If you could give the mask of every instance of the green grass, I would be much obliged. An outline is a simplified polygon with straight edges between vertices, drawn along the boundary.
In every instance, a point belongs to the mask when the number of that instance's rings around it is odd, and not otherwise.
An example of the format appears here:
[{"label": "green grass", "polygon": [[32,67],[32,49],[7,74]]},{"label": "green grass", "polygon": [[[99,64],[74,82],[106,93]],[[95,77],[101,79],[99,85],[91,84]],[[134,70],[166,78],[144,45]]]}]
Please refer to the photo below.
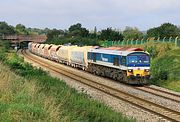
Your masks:
[{"label": "green grass", "polygon": [[169,51],[167,51],[167,53],[156,58],[152,61],[152,75],[155,77],[152,79],[152,83],[153,83],[160,86],[170,89],[180,92],[180,48],[176,48],[178,49],[173,49]]},{"label": "green grass", "polygon": [[59,108],[59,104],[55,101],[55,97],[50,99],[49,98],[46,94],[41,91],[40,87],[37,87],[37,81],[33,80],[29,81],[25,79],[22,77],[17,76],[15,73],[11,72],[11,69],[4,65],[0,64],[0,113],[0,121],[3,122],[25,121],[57,121],[60,119],[60,115],[59,110],[56,109]]},{"label": "green grass", "polygon": [[[5,65],[8,65],[1,71],[4,71],[2,77],[2,84],[6,84],[4,88],[5,90],[0,90],[0,121],[53,121],[51,122],[60,121],[73,121],[77,122],[81,121],[92,122],[100,122],[98,121],[107,122],[124,122],[135,121],[135,120],[126,118],[120,113],[114,111],[109,107],[97,101],[92,99],[87,95],[83,93],[78,93],[75,89],[71,88],[64,82],[56,78],[51,77],[48,73],[41,70],[42,69],[33,68],[30,64],[26,63],[14,53],[2,52],[7,56],[2,60]],[[4,67],[1,64],[0,67]],[[7,79],[9,80],[4,80],[3,78]],[[13,75],[6,75],[11,74]]]}]

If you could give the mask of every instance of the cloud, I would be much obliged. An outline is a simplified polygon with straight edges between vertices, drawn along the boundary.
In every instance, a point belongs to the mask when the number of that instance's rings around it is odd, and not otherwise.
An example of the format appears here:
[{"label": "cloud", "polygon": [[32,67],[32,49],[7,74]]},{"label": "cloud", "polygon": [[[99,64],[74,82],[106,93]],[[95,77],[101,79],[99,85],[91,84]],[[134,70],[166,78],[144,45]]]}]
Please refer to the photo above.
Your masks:
[{"label": "cloud", "polygon": [[43,28],[48,27],[55,28],[53,27],[62,28],[67,28],[71,25],[77,22],[81,22],[84,26],[92,29],[95,25],[99,28],[105,28],[110,26],[118,28],[128,26],[136,26],[142,29],[146,29],[150,27],[155,26],[162,23],[167,21],[172,22],[176,24],[180,24],[179,22],[180,2],[179,0],[9,0],[3,1],[5,0],[0,0],[1,4],[0,10],[1,20],[4,20],[14,25],[18,23],[22,23],[28,26],[39,27]]}]

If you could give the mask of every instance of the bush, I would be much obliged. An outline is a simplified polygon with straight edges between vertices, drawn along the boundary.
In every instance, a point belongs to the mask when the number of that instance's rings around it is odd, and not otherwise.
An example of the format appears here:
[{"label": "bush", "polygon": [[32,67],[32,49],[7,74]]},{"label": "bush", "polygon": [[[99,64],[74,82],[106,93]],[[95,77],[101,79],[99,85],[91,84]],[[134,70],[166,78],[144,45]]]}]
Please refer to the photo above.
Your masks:
[{"label": "bush", "polygon": [[5,61],[6,60],[6,56],[5,51],[1,50],[0,51],[0,59],[1,61]]},{"label": "bush", "polygon": [[152,60],[151,65],[151,72],[153,77],[152,80],[153,83],[158,84],[158,81],[160,84],[162,80],[163,82],[170,81],[180,81],[180,64],[179,66],[180,58],[178,52],[180,51],[179,49],[175,49],[177,50],[168,51],[166,54],[156,58]]},{"label": "bush", "polygon": [[146,46],[145,49],[150,55],[150,56],[153,60],[156,56],[157,58],[158,50],[157,52],[157,48],[154,44],[154,46]]},{"label": "bush", "polygon": [[100,45],[100,40],[96,39],[85,38],[81,37],[77,37],[69,38],[65,37],[62,37],[58,38],[54,38],[50,40],[47,40],[46,43],[53,44],[58,44],[56,45],[60,44],[63,45],[61,44],[66,44],[70,43],[74,45],[78,45],[82,46],[86,45],[90,46],[88,45],[95,46]]}]

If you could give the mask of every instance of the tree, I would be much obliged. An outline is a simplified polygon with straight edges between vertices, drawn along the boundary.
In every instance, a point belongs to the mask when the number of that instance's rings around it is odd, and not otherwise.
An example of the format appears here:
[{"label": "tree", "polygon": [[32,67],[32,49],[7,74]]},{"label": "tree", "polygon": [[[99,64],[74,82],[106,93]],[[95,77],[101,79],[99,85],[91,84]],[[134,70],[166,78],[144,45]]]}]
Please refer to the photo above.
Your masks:
[{"label": "tree", "polygon": [[97,34],[97,30],[96,25],[94,29],[94,34],[98,35]]},{"label": "tree", "polygon": [[161,25],[160,28],[160,35],[161,33],[160,37],[162,38],[165,37],[169,38],[170,37],[175,37],[179,36],[180,32],[179,34],[180,31],[177,26],[173,25],[175,24],[167,23],[165,23]]},{"label": "tree", "polygon": [[59,37],[64,34],[64,31],[62,30],[52,29],[54,30],[49,30],[47,34],[48,41],[49,40],[51,40]]},{"label": "tree", "polygon": [[100,39],[105,40],[112,40],[116,41],[119,40],[123,40],[123,36],[120,32],[113,30],[111,29],[113,28],[108,28],[101,31]]},{"label": "tree", "polygon": [[94,30],[94,31],[88,34],[90,35],[88,37],[93,39],[97,39],[98,35],[97,37],[97,29],[95,25]]},{"label": "tree", "polygon": [[135,27],[135,28],[130,27],[126,27],[124,31],[123,32],[124,37],[126,40],[129,39],[138,39],[143,37],[143,33],[139,31],[139,29]]},{"label": "tree", "polygon": [[14,27],[9,25],[5,22],[0,22],[0,35],[4,35],[2,34],[6,35],[10,35],[15,34],[15,32]]},{"label": "tree", "polygon": [[81,30],[82,26],[80,23],[76,23],[78,24],[71,25],[69,28],[69,32],[72,32],[76,30]]},{"label": "tree", "polygon": [[84,29],[80,23],[76,23],[78,24],[72,25],[70,26],[68,30],[69,30],[69,34],[72,36],[76,36],[87,37],[89,35],[89,31],[85,28]]},{"label": "tree", "polygon": [[161,33],[160,35],[160,28],[152,28],[147,31],[147,36],[150,37],[156,37],[156,38],[160,37]]},{"label": "tree", "polygon": [[85,28],[81,28],[81,36],[84,37],[88,37],[89,33],[89,31]]},{"label": "tree", "polygon": [[17,34],[24,35],[29,35],[29,34],[25,26],[21,24],[17,24],[15,28]]},{"label": "tree", "polygon": [[167,37],[167,38],[171,37],[175,37],[174,38],[180,35],[180,30],[176,25],[169,23],[165,23],[161,25],[161,26],[149,29],[147,32],[147,36],[150,37],[158,37],[162,38]]}]

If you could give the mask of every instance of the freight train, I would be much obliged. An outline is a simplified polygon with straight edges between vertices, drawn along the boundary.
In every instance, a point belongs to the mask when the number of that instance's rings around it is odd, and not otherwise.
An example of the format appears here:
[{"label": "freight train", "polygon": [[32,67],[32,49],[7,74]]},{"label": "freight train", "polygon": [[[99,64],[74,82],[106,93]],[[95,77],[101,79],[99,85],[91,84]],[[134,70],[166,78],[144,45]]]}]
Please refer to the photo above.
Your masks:
[{"label": "freight train", "polygon": [[86,71],[99,76],[106,77],[125,83],[130,84],[138,84],[142,85],[147,83],[150,77],[150,58],[149,53],[146,52],[140,48],[115,47],[103,48],[102,48],[95,46],[84,46],[82,47],[74,45],[72,46],[57,45],[51,44],[40,44],[31,42],[28,44],[28,48],[30,52],[39,56],[64,64],[68,65],[72,67],[79,68]]}]

